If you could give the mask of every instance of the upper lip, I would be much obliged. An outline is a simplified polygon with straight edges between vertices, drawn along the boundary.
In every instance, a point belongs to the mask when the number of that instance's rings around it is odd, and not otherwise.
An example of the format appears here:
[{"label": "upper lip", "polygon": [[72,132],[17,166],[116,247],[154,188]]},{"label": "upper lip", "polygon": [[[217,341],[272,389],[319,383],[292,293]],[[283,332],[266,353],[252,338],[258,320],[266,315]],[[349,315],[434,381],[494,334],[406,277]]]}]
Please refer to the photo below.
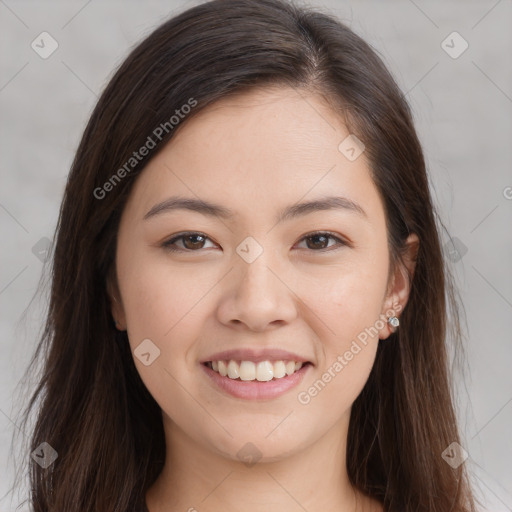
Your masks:
[{"label": "upper lip", "polygon": [[200,361],[203,363],[213,361],[237,360],[244,361],[251,361],[255,363],[268,360],[271,361],[276,361],[280,360],[293,361],[306,363],[312,361],[295,353],[280,349],[273,349],[269,348],[263,349],[234,349],[218,352]]}]

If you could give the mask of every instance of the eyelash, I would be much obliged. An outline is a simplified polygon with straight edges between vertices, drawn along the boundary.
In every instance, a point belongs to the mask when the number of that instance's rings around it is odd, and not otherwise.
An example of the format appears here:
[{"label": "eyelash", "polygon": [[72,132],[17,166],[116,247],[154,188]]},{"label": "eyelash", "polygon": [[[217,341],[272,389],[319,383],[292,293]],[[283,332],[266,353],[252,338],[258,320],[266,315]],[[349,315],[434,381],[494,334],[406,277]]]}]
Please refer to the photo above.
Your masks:
[{"label": "eyelash", "polygon": [[[162,247],[171,252],[199,252],[201,249],[196,250],[184,249],[173,247],[173,244],[177,241],[191,235],[198,235],[206,239],[211,240],[210,238],[203,233],[199,232],[185,232],[173,237],[162,244]],[[329,238],[337,240],[339,242],[339,246],[334,248],[333,247],[316,250],[308,249],[313,252],[325,252],[333,250],[337,250],[345,246],[349,246],[350,244],[337,236],[333,233],[326,231],[319,231],[317,232],[309,233],[301,238],[300,241],[320,235],[327,235]]]}]

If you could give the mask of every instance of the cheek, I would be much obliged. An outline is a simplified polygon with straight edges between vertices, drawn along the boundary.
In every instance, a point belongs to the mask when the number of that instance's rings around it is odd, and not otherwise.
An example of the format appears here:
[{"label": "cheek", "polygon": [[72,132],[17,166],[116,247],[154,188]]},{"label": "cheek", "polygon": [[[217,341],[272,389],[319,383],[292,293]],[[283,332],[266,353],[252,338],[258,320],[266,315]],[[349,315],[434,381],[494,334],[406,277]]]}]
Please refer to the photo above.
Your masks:
[{"label": "cheek", "polygon": [[[380,258],[372,257],[354,253],[351,257],[344,260],[343,264],[324,272],[310,275],[299,293],[308,306],[318,317],[315,323],[320,326],[321,338],[326,351],[338,350],[344,350],[350,342],[360,334],[370,330],[372,334],[380,316],[387,283],[387,259],[386,254],[382,253]],[[383,328],[380,321],[378,329]]]},{"label": "cheek", "polygon": [[320,337],[321,347],[321,354],[318,359],[318,366],[311,378],[303,383],[297,397],[299,403],[314,416],[318,415],[328,424],[335,422],[348,411],[366,383],[374,363],[379,341],[378,330],[382,327],[379,322],[380,293],[370,297],[362,298],[358,295],[362,290],[355,284],[349,287],[346,282],[339,282],[340,288],[333,286],[330,293],[324,296],[325,307],[323,317],[326,327],[321,327],[317,333]]},{"label": "cheek", "polygon": [[200,338],[205,319],[205,306],[208,293],[222,277],[206,265],[193,270],[170,265],[166,259],[161,257],[152,257],[147,254],[137,254],[134,250],[129,259],[119,262],[119,277],[130,342],[133,351],[147,337],[156,344],[160,351],[160,363],[170,370],[183,372],[187,366],[195,364],[194,341]]},{"label": "cheek", "polygon": [[[170,416],[188,424],[189,417],[192,413],[187,406],[190,396],[182,390],[197,362],[194,358],[194,340],[200,338],[204,318],[200,320],[199,315],[204,315],[201,300],[213,285],[212,276],[202,276],[195,272],[191,277],[190,272],[169,270],[169,265],[147,257],[144,260],[133,251],[130,258],[120,263],[118,273],[127,323],[128,337],[135,364],[143,382],[160,407]],[[146,338],[152,341],[149,349],[151,362],[147,366],[137,355],[143,351],[137,349]]]},{"label": "cheek", "polygon": [[[387,254],[382,253],[380,258],[369,258],[359,257],[348,261],[329,276],[314,276],[308,281],[310,292],[306,286],[300,294],[311,311],[307,323],[317,326],[315,330],[320,342],[319,367],[314,377],[302,389],[305,393],[304,400],[298,402],[305,403],[314,398],[318,406],[328,408],[336,400],[338,410],[348,408],[360,392],[366,382],[373,365],[379,341],[378,332],[384,325],[381,309],[387,282]],[[306,308],[303,314],[308,315]]]},{"label": "cheek", "polygon": [[175,317],[180,304],[179,297],[183,296],[183,290],[179,290],[179,283],[166,277],[158,267],[148,264],[141,266],[131,265],[126,268],[126,275],[124,288],[122,289],[124,306],[127,320],[128,332],[133,335],[160,339],[171,329],[176,320]]}]

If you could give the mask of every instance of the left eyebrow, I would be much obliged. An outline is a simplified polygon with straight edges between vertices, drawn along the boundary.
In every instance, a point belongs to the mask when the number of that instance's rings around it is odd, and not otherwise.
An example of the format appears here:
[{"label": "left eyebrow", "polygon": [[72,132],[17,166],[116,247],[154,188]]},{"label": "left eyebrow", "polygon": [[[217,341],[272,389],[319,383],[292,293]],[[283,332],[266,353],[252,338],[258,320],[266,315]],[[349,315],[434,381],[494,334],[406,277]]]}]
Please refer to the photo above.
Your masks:
[{"label": "left eyebrow", "polygon": [[[329,196],[306,202],[291,205],[283,209],[278,215],[276,220],[276,224],[298,217],[303,216],[318,211],[333,210],[333,209],[349,211],[355,213],[363,218],[368,219],[367,215],[363,208],[357,203],[347,198],[343,197]],[[193,198],[186,198],[177,196],[173,196],[155,205],[145,214],[144,219],[145,220],[164,213],[176,210],[187,210],[197,212],[207,216],[228,219],[234,217],[235,212],[223,206],[204,200]]]}]

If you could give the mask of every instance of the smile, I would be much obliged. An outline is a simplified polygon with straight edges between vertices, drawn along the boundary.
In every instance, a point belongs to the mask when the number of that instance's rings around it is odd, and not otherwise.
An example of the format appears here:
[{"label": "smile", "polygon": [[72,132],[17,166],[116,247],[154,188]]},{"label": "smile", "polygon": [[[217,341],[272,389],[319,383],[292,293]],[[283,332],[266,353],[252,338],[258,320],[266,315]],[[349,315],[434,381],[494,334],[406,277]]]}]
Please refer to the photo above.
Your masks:
[{"label": "smile", "polygon": [[278,360],[274,361],[267,360],[256,362],[243,360],[239,361],[233,360],[206,361],[201,366],[216,387],[228,394],[237,398],[262,400],[276,398],[298,385],[312,364],[308,362]]}]

